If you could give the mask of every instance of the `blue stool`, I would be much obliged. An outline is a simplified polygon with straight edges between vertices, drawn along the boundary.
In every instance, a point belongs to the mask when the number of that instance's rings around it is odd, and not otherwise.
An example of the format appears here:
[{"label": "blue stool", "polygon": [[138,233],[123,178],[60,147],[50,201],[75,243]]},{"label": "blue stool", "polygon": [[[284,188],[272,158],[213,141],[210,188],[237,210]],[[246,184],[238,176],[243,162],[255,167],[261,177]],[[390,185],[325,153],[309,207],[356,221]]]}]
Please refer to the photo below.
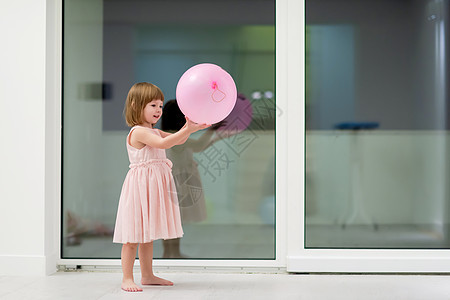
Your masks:
[{"label": "blue stool", "polygon": [[336,125],[335,124],[335,129],[344,130],[352,130],[356,131],[357,130],[368,130],[375,129],[379,127],[379,123],[375,122],[343,122],[345,123],[340,123]]}]

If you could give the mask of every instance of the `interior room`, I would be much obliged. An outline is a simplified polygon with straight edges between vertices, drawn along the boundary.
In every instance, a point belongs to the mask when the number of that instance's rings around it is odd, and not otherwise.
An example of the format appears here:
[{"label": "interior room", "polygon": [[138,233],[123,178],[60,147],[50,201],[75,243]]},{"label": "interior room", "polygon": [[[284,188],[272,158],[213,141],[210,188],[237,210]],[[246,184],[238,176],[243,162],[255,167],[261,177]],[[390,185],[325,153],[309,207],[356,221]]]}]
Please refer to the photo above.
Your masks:
[{"label": "interior room", "polygon": [[[0,5],[1,66],[0,97],[3,160],[0,181],[0,299],[121,299],[135,297],[149,299],[450,299],[447,280],[450,268],[449,201],[448,185],[450,140],[448,130],[450,0],[26,0],[1,0]],[[224,89],[219,79],[207,78],[208,95],[191,94],[191,99],[221,103],[225,98],[233,103],[225,116],[202,129],[184,109],[180,82],[190,69],[207,64],[232,78],[233,93]],[[182,227],[183,235],[113,242],[122,206],[134,213],[130,227],[151,231],[157,222]],[[138,182],[146,191],[136,190],[142,205],[122,205],[129,173],[155,168],[166,172]],[[157,86],[163,93],[140,107],[130,90],[138,83]],[[147,125],[144,141],[130,138],[142,124]],[[132,160],[146,151],[153,151],[159,155],[137,162]],[[152,199],[164,199],[156,215],[151,210]],[[133,110],[139,122],[130,125],[129,110]],[[209,103],[192,109],[205,112]],[[148,140],[148,129],[159,135]],[[174,103],[181,114],[174,113]]]}]

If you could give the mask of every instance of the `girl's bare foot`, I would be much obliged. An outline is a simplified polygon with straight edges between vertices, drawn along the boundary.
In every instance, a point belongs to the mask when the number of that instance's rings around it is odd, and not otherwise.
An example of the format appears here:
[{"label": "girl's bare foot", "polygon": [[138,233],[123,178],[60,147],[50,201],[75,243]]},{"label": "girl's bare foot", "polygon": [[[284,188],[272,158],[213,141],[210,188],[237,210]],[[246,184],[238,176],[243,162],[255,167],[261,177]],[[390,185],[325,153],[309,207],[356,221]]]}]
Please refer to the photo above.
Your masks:
[{"label": "girl's bare foot", "polygon": [[145,278],[142,278],[141,283],[143,285],[157,285],[172,286],[173,284],[173,282],[157,277],[153,275],[153,276]]},{"label": "girl's bare foot", "polygon": [[135,284],[133,280],[129,279],[130,280],[123,280],[121,286],[122,290],[129,292],[139,292],[144,291],[139,286]]}]

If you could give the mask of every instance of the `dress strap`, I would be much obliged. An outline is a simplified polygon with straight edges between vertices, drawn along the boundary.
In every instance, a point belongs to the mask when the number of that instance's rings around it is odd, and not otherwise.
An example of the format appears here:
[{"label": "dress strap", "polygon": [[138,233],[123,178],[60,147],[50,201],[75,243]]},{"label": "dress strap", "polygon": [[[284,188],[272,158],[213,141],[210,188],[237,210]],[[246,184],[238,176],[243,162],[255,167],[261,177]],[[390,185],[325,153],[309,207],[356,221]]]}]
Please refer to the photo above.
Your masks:
[{"label": "dress strap", "polygon": [[[138,125],[136,125],[132,127],[129,132],[126,139],[127,143],[127,145],[131,146],[130,139],[131,133],[137,128],[139,128],[152,129],[144,126]],[[159,136],[161,136],[158,130],[153,134],[155,134]],[[154,127],[153,129],[155,129]]]},{"label": "dress strap", "polygon": [[149,128],[144,126],[138,125],[136,125],[132,127],[129,132],[127,136],[127,140],[128,139],[132,132],[137,128],[147,128],[147,129]]},{"label": "dress strap", "polygon": [[140,127],[145,128],[146,128],[146,127],[138,125],[136,125],[132,127],[129,132],[127,136],[126,141],[127,146],[131,146],[132,147],[130,142],[131,142],[130,140],[131,134],[135,129]]}]

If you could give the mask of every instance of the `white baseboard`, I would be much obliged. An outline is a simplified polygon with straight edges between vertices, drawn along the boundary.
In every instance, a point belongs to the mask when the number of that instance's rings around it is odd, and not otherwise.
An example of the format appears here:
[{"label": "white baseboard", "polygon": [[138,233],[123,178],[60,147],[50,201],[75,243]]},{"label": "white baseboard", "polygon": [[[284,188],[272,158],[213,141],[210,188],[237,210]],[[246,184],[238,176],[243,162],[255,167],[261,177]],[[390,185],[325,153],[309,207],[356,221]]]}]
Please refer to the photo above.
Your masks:
[{"label": "white baseboard", "polygon": [[43,256],[35,255],[0,255],[0,275],[5,276],[44,276],[49,275],[57,271],[56,264],[57,259],[57,255]]}]

